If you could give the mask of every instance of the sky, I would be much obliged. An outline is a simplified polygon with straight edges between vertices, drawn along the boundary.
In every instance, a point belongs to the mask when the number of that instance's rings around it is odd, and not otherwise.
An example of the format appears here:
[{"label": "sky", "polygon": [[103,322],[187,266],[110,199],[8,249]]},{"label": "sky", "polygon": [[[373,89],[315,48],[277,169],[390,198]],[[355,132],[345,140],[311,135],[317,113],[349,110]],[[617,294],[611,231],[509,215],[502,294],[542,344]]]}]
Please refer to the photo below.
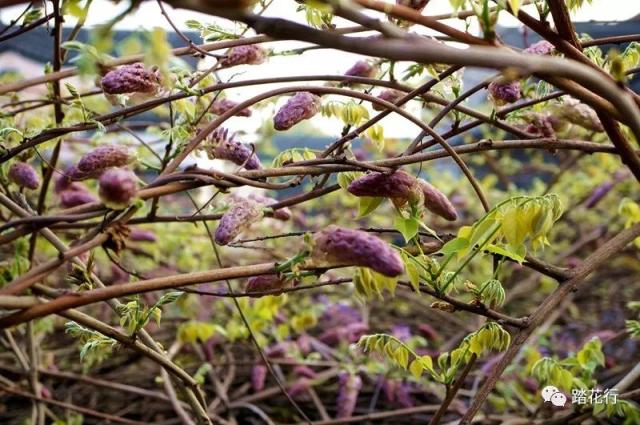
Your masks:
[{"label": "sky", "polygon": [[[221,79],[226,79],[237,73],[234,79],[262,78],[287,74],[291,75],[342,74],[360,57],[352,54],[327,50],[315,50],[296,57],[273,57],[265,64],[258,67],[246,66],[234,68],[220,73]],[[597,20],[624,20],[640,14],[640,1],[620,0],[593,0],[592,4],[587,4],[574,15],[577,21]],[[117,28],[128,29],[148,28],[157,26],[170,30],[171,28],[161,13],[155,1],[147,1],[142,3],[138,10],[119,23]],[[87,19],[87,26],[99,24],[118,14],[127,6],[128,2],[122,1],[116,4],[106,0],[94,0]],[[395,137],[414,137],[418,130],[400,117],[392,115],[384,119],[385,135]],[[304,13],[294,13],[297,5],[293,0],[275,0],[264,15],[284,17],[301,22],[305,21]],[[234,118],[227,124],[233,130],[242,130],[250,135],[261,126],[262,119],[270,115],[274,111],[266,110],[249,118]],[[181,29],[186,29],[185,20],[195,19],[205,23],[213,22],[215,18],[186,10],[176,10],[166,6],[174,23]],[[335,135],[340,131],[341,125],[338,121],[321,118],[313,121],[318,133]],[[449,0],[431,0],[424,13],[430,15],[444,14],[451,11]],[[255,95],[256,90],[267,90],[275,86],[263,86],[259,88],[243,88],[227,91],[226,96],[235,100],[242,100],[249,96]],[[22,7],[14,7],[0,10],[0,17],[5,22],[21,13]],[[267,47],[277,51],[304,46],[295,42],[268,43]],[[518,22],[504,11],[500,16],[499,23],[504,26],[517,26]],[[463,29],[462,21],[449,19],[447,23]],[[418,104],[408,107],[409,112],[420,114]],[[208,68],[211,63],[209,59],[200,64],[200,68]],[[216,23],[230,25],[223,20],[217,20]],[[535,15],[535,9],[530,6],[528,10]],[[346,24],[339,21],[333,21],[339,26]],[[280,99],[277,105],[282,104],[286,99]],[[66,25],[74,25],[71,20]]]}]

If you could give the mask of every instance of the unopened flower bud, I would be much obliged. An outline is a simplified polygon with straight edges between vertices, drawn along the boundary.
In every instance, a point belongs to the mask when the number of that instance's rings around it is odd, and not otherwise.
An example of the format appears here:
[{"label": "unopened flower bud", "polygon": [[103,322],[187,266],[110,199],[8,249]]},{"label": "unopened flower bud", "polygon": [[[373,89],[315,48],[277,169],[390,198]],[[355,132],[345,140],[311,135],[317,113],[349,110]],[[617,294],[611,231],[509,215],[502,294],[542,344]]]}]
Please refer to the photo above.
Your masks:
[{"label": "unopened flower bud", "polygon": [[138,183],[138,178],[131,170],[118,168],[113,168],[105,171],[101,176],[99,180],[99,193],[101,201],[108,207],[114,209],[123,209],[130,205],[135,198],[137,193]]},{"label": "unopened flower bud", "polygon": [[601,132],[604,130],[596,112],[589,106],[573,98],[569,98],[561,104],[555,105],[552,109],[559,119],[565,119],[571,123],[592,131]]},{"label": "unopened flower bud", "polygon": [[[245,289],[245,292],[250,293],[256,293],[269,292],[283,289],[286,285],[286,281],[277,274],[269,274],[265,275],[254,276],[248,279]],[[251,295],[257,297],[263,296],[260,294]]]},{"label": "unopened flower bud", "polygon": [[397,171],[389,174],[378,172],[373,172],[360,177],[352,181],[346,189],[352,194],[359,197],[365,196],[370,197],[381,197],[390,198],[396,206],[401,206],[409,202],[416,202],[421,199],[421,191],[417,179],[403,171]]},{"label": "unopened flower bud", "polygon": [[379,67],[375,63],[365,60],[360,60],[353,65],[350,69],[346,71],[345,76],[351,76],[367,78],[375,78],[379,71]]},{"label": "unopened flower bud", "polygon": [[498,106],[516,102],[521,98],[520,85],[519,81],[515,80],[510,82],[505,83],[495,82],[491,82],[488,87],[489,92],[492,99]]},{"label": "unopened flower bud", "polygon": [[[405,96],[405,93],[401,91],[393,89],[387,89],[378,94],[377,98],[394,104],[400,99]],[[372,103],[373,109],[377,111],[382,111],[386,109],[384,106],[377,103]]]},{"label": "unopened flower bud", "polygon": [[286,130],[298,123],[304,120],[312,117],[319,112],[321,105],[320,97],[314,94],[307,92],[298,92],[287,101],[285,105],[281,107],[274,117],[273,121],[275,129],[281,131]]},{"label": "unopened flower bud", "polygon": [[144,93],[152,93],[158,90],[159,86],[159,77],[157,71],[146,69],[143,63],[133,63],[135,64],[125,65],[109,72],[101,79],[101,86],[106,94]]},{"label": "unopened flower bud", "polygon": [[405,268],[398,252],[381,239],[364,231],[343,228],[332,225],[315,234],[313,240],[313,250],[311,256],[312,262],[317,262],[321,265],[339,265],[368,267],[377,272],[390,277],[400,276]]},{"label": "unopened flower bud", "polygon": [[19,161],[13,163],[9,170],[8,175],[9,179],[18,186],[29,189],[37,189],[40,184],[40,177],[33,167],[27,163]]},{"label": "unopened flower bud", "polygon": [[[268,206],[277,203],[277,200],[257,193],[252,192],[249,196],[249,200],[250,199],[263,205]],[[278,220],[284,221],[288,221],[292,216],[291,210],[286,207],[273,210],[272,217]]]},{"label": "unopened flower bud", "polygon": [[138,228],[134,228],[130,230],[129,239],[133,241],[140,242],[156,242],[158,239],[157,235],[152,231]]},{"label": "unopened flower bud", "polygon": [[341,373],[339,376],[339,391],[337,399],[337,409],[336,418],[348,418],[352,416],[357,403],[359,393],[362,387],[362,380],[358,375],[347,373]]},{"label": "unopened flower bud", "polygon": [[250,200],[246,199],[237,201],[222,215],[215,233],[215,240],[218,245],[226,245],[233,241],[237,236],[249,227],[249,226],[263,217],[263,210],[260,204]]},{"label": "unopened flower bud", "polygon": [[239,65],[258,65],[264,63],[266,60],[266,53],[259,45],[243,45],[234,47],[230,50],[226,57],[220,60],[219,63],[221,68],[227,68]]},{"label": "unopened flower bud", "polygon": [[555,48],[555,46],[546,40],[541,40],[531,45],[522,51],[523,53],[539,55],[546,55],[552,52]]},{"label": "unopened flower bud", "polygon": [[455,221],[457,218],[457,211],[449,199],[439,190],[429,183],[419,178],[419,183],[423,193],[425,206],[428,210],[450,221]]},{"label": "unopened flower bud", "polygon": [[[119,145],[106,145],[98,147],[82,156],[76,167],[78,171],[77,176],[71,175],[72,180],[82,180],[83,174],[86,176],[97,177],[105,170],[112,167],[122,167],[130,163],[135,159],[126,147]],[[72,168],[71,173],[77,173]]]},{"label": "unopened flower bud", "polygon": [[[238,102],[224,98],[226,99],[222,99],[214,101],[210,109],[212,113],[217,115],[221,115],[225,113],[238,105]],[[251,110],[247,108],[244,108],[234,114],[236,116],[247,117],[251,117]]]},{"label": "unopened flower bud", "polygon": [[256,365],[252,367],[251,374],[251,386],[254,392],[260,391],[264,389],[267,372],[267,367],[263,365]]},{"label": "unopened flower bud", "polygon": [[77,188],[65,190],[59,193],[60,203],[61,208],[70,208],[90,203],[96,202],[99,200],[91,193],[87,189],[78,190]]},{"label": "unopened flower bud", "polygon": [[314,370],[309,367],[305,365],[298,365],[293,368],[293,373],[300,377],[311,379],[315,379],[317,378],[317,374]]},{"label": "unopened flower bud", "polygon": [[209,140],[208,146],[205,148],[210,159],[221,159],[230,161],[237,165],[241,165],[248,170],[261,169],[262,166],[257,156],[250,147],[235,140],[233,136],[229,136],[227,129],[220,129],[214,131]]}]

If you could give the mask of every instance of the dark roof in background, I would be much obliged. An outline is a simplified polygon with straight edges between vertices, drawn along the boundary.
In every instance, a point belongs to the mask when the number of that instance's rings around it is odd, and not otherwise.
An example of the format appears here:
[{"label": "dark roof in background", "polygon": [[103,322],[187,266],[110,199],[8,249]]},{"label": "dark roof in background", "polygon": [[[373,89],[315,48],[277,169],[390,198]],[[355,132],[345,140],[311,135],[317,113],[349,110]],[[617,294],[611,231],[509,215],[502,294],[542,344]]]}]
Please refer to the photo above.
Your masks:
[{"label": "dark roof in background", "polygon": [[[0,53],[11,51],[30,59],[41,63],[45,63],[51,61],[52,38],[47,30],[46,26],[42,26],[0,43]],[[116,47],[125,40],[131,36],[137,34],[142,35],[141,31],[121,30],[113,31],[113,45]],[[183,47],[187,45],[175,32],[167,31],[167,37],[170,44],[174,47]],[[75,39],[80,42],[87,43],[90,37],[90,29],[81,29]],[[198,33],[191,31],[185,31],[184,34],[196,43],[202,42]],[[182,59],[186,61],[191,67],[195,67],[197,59],[191,56],[183,56]],[[67,40],[73,28],[64,27],[62,33],[62,39]],[[0,23],[0,30],[6,26],[2,23]],[[69,55],[69,59],[73,59],[73,55]]]}]

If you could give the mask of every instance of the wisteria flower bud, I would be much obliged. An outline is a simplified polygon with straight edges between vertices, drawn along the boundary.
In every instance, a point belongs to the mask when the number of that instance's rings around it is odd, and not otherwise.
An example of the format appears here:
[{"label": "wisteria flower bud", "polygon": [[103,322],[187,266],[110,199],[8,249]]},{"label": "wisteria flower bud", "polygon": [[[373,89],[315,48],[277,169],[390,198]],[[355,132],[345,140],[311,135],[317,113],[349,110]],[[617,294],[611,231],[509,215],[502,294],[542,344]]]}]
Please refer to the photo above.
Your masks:
[{"label": "wisteria flower bud", "polygon": [[37,189],[40,184],[40,177],[34,168],[27,163],[19,161],[13,163],[8,172],[9,179],[18,186],[29,189]]},{"label": "wisteria flower bud", "polygon": [[239,65],[258,65],[264,63],[266,60],[266,52],[259,45],[243,45],[234,47],[230,50],[226,57],[219,61],[221,68],[227,68]]},{"label": "wisteria flower bud", "polygon": [[565,119],[571,123],[592,131],[601,132],[604,130],[596,112],[592,108],[576,99],[570,98],[561,104],[555,105],[552,109],[555,114],[561,119]]},{"label": "wisteria flower bud", "polygon": [[287,100],[285,105],[281,107],[273,118],[274,128],[280,131],[287,130],[303,120],[311,118],[319,112],[321,105],[320,97],[314,94],[307,92],[299,92]]},{"label": "wisteria flower bud", "polygon": [[157,235],[152,231],[138,228],[134,228],[130,230],[129,239],[133,241],[140,242],[156,242],[158,239]]},{"label": "wisteria flower bud", "polygon": [[157,71],[148,69],[141,63],[133,63],[135,64],[125,65],[109,72],[101,79],[101,86],[106,94],[144,93],[152,93],[158,90],[160,86],[159,81],[159,76]]},{"label": "wisteria flower bud", "polygon": [[522,51],[523,53],[539,55],[546,55],[552,52],[555,48],[555,46],[546,40],[541,40],[531,45]]},{"label": "wisteria flower bud", "polygon": [[[105,145],[96,148],[81,157],[80,161],[77,163],[76,168],[79,172],[94,177],[102,173],[102,171],[112,167],[122,167],[132,162],[135,158],[126,147],[119,145]],[[81,180],[82,178],[71,177],[75,180]]]},{"label": "wisteria flower bud", "polygon": [[234,202],[228,211],[225,212],[221,218],[215,233],[215,240],[218,245],[226,245],[233,241],[237,236],[249,227],[249,226],[263,217],[263,210],[260,204],[250,200],[247,199]]},{"label": "wisteria flower bud", "polygon": [[[377,97],[378,99],[389,102],[394,104],[406,94],[401,91],[393,89],[386,89],[380,93]],[[382,111],[386,109],[384,106],[376,103],[372,103],[373,109],[377,111]]]},{"label": "wisteria flower bud", "polygon": [[339,391],[337,399],[337,409],[336,418],[348,418],[352,416],[357,403],[359,393],[362,387],[362,380],[358,375],[347,373],[341,373],[339,376]]},{"label": "wisteria flower bud", "polygon": [[397,171],[390,174],[375,172],[370,173],[353,180],[346,189],[352,194],[359,197],[365,196],[370,197],[381,197],[390,198],[398,207],[410,202],[414,203],[420,200],[422,196],[420,187],[416,178],[403,171]]},{"label": "wisteria flower bud", "polygon": [[566,122],[559,119],[555,115],[544,113],[532,112],[523,115],[524,120],[531,124],[525,130],[531,134],[539,134],[545,137],[555,137],[557,132],[564,130],[567,126]]},{"label": "wisteria flower bud", "polygon": [[[273,210],[272,217],[279,220],[283,221],[287,221],[291,219],[292,215],[291,210],[286,207]],[[257,193],[251,193],[248,198],[252,200],[266,206],[274,204],[278,201],[277,200]]]},{"label": "wisteria flower bud", "polygon": [[[217,115],[221,115],[225,113],[231,109],[237,106],[239,103],[229,99],[225,99],[215,100],[210,109],[212,113]],[[252,113],[250,109],[244,108],[234,114],[236,116],[246,117],[250,117]]]},{"label": "wisteria flower bud", "polygon": [[488,87],[489,92],[492,99],[498,106],[516,102],[521,98],[520,82],[516,80],[507,83],[495,82],[491,82]]},{"label": "wisteria flower bud", "polygon": [[379,71],[379,67],[375,63],[365,60],[361,60],[356,62],[353,66],[346,71],[345,76],[351,76],[367,78],[375,78]]},{"label": "wisteria flower bud", "polygon": [[97,202],[98,200],[94,195],[87,190],[68,189],[63,191],[59,193],[60,203],[61,208],[70,208],[90,203]]},{"label": "wisteria flower bud", "polygon": [[227,129],[221,129],[214,131],[210,138],[209,144],[205,148],[210,159],[220,159],[230,161],[237,165],[244,166],[245,169],[250,170],[261,169],[262,167],[260,160],[250,147],[235,140],[233,136],[229,136]]},{"label": "wisteria flower bud", "polygon": [[298,365],[293,368],[293,373],[300,377],[311,379],[315,379],[317,378],[317,374],[314,370],[309,367],[305,365]]},{"label": "wisteria flower bud", "polygon": [[399,253],[381,239],[364,231],[343,228],[331,225],[315,234],[313,240],[313,249],[310,260],[322,264],[367,267],[389,277],[399,276],[405,269]]},{"label": "wisteria flower bud", "polygon": [[251,374],[251,386],[254,392],[260,391],[264,389],[266,377],[268,371],[266,366],[262,365],[256,365],[252,367]]},{"label": "wisteria flower bud", "polygon": [[101,176],[99,180],[99,193],[101,201],[108,207],[114,209],[123,209],[130,205],[136,196],[138,187],[138,178],[131,170],[118,168],[113,168],[105,171]]},{"label": "wisteria flower bud", "polygon": [[421,179],[418,180],[424,196],[424,205],[429,211],[442,217],[449,221],[455,221],[457,218],[457,211],[449,199],[439,190],[429,183]]},{"label": "wisteria flower bud", "polygon": [[[282,289],[286,286],[287,282],[278,275],[276,274],[268,274],[266,275],[254,276],[248,279],[245,289],[245,292],[250,293],[255,293],[268,292]],[[259,297],[263,295],[257,294],[251,296]]]},{"label": "wisteria flower bud", "polygon": [[429,2],[431,0],[396,0],[396,4],[403,6],[409,7],[413,9],[418,11],[422,11],[426,6]]}]

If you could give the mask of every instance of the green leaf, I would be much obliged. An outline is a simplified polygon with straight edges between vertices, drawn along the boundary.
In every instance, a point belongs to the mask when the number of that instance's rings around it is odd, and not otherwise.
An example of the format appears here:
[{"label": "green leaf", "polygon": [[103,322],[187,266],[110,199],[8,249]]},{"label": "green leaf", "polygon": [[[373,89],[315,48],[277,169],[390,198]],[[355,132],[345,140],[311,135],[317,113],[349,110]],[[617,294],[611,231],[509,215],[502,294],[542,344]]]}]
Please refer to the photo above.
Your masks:
[{"label": "green leaf", "polygon": [[440,250],[440,252],[447,256],[455,254],[462,250],[466,249],[469,245],[469,240],[461,237],[457,237],[444,244]]},{"label": "green leaf", "polygon": [[399,346],[394,352],[393,356],[399,366],[406,370],[407,369],[409,354],[407,350],[402,346]]},{"label": "green leaf", "polygon": [[409,242],[418,232],[420,222],[414,217],[406,218],[398,216],[395,221],[394,226],[403,236],[406,242]]},{"label": "green leaf", "polygon": [[417,379],[421,377],[424,369],[423,368],[422,362],[417,359],[411,362],[409,366],[409,370],[413,377]]},{"label": "green leaf", "polygon": [[405,261],[405,269],[409,278],[409,282],[414,290],[419,293],[420,272],[414,260],[406,258]]},{"label": "green leaf", "polygon": [[497,254],[502,256],[513,260],[521,264],[524,262],[525,258],[522,254],[522,252],[516,252],[511,250],[505,249],[493,244],[485,246],[485,250],[492,253]]},{"label": "green leaf", "polygon": [[373,212],[380,205],[384,198],[380,197],[359,197],[359,210],[357,218],[361,218],[366,216]]}]

